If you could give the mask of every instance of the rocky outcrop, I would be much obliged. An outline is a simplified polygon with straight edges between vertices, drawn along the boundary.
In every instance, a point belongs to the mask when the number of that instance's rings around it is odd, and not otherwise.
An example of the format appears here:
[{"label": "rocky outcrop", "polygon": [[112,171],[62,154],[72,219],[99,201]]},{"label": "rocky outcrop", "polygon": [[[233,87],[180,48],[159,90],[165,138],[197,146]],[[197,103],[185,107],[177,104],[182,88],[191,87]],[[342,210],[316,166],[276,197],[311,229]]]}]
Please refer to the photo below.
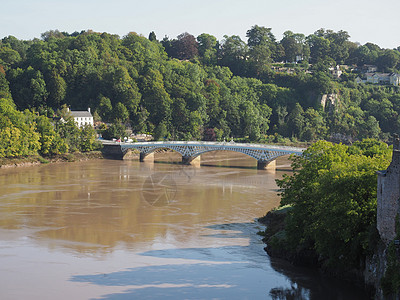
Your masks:
[{"label": "rocky outcrop", "polygon": [[340,102],[340,100],[337,94],[325,94],[321,96],[320,97],[319,102],[321,105],[324,111],[328,112],[332,112],[337,109],[338,106]]}]

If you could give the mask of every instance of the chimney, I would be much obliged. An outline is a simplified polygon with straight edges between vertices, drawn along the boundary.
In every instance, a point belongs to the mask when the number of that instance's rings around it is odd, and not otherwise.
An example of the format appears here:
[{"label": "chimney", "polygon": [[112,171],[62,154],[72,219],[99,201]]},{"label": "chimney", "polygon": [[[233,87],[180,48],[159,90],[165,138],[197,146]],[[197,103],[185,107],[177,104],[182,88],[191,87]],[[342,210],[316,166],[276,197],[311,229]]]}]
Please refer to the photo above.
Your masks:
[{"label": "chimney", "polygon": [[90,106],[88,109],[89,114],[91,111],[90,110]]}]

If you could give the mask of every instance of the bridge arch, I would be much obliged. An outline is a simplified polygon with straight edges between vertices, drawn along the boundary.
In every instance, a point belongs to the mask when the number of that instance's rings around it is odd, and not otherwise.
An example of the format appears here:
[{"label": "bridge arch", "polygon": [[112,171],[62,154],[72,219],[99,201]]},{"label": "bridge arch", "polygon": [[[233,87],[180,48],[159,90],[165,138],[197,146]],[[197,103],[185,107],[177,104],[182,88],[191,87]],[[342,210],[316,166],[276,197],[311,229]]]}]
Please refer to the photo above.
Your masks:
[{"label": "bridge arch", "polygon": [[266,155],[261,155],[264,153],[259,153],[251,151],[243,151],[242,149],[238,148],[236,149],[208,149],[201,152],[197,152],[190,158],[194,159],[206,153],[220,151],[234,152],[243,154],[256,160],[259,161],[271,162],[281,156],[289,155],[291,154],[276,152],[277,151],[271,152],[270,152]]}]

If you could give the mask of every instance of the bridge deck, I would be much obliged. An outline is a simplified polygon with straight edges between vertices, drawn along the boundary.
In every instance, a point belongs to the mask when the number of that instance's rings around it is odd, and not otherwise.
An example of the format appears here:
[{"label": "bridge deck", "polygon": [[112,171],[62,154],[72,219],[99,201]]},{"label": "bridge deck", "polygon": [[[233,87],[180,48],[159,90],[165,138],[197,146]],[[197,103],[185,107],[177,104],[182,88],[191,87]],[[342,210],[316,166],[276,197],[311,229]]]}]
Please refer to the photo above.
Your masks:
[{"label": "bridge deck", "polygon": [[105,145],[120,145],[124,148],[133,148],[150,147],[165,148],[169,148],[172,146],[200,147],[205,146],[212,148],[218,148],[218,150],[223,150],[220,148],[226,148],[226,150],[230,150],[235,148],[240,149],[248,149],[266,151],[280,151],[289,152],[297,154],[301,154],[306,148],[273,145],[261,144],[244,143],[224,142],[216,142],[194,141],[169,141],[141,142],[131,143],[123,142],[103,141],[101,142]]},{"label": "bridge deck", "polygon": [[257,168],[262,169],[272,168],[272,165],[275,164],[275,159],[280,156],[292,154],[299,155],[306,149],[302,148],[260,144],[251,144],[228,142],[208,142],[186,141],[175,141],[167,142],[163,141],[153,142],[145,142],[129,143],[121,142],[103,141],[104,148],[112,148],[112,151],[116,151],[115,147],[117,147],[122,159],[129,149],[136,149],[140,151],[140,160],[143,161],[152,153],[158,149],[163,148],[167,148],[182,154],[182,163],[187,164],[191,164],[195,159],[199,162],[201,154],[212,151],[230,151],[239,152],[254,158],[258,161]]}]

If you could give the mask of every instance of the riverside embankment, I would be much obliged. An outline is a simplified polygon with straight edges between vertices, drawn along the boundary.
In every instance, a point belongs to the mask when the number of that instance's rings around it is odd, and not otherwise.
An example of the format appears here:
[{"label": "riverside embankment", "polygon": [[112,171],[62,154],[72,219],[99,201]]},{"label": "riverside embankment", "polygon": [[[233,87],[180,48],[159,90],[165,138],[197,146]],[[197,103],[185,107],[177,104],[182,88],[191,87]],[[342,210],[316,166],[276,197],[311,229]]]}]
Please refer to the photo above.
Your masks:
[{"label": "riverside embankment", "polygon": [[51,156],[51,157],[35,155],[37,156],[18,157],[8,158],[0,158],[0,168],[4,169],[7,168],[24,167],[51,163],[70,162],[85,161],[95,159],[102,159],[103,157],[101,151],[93,151],[91,152],[82,153],[78,152],[58,155]]}]

